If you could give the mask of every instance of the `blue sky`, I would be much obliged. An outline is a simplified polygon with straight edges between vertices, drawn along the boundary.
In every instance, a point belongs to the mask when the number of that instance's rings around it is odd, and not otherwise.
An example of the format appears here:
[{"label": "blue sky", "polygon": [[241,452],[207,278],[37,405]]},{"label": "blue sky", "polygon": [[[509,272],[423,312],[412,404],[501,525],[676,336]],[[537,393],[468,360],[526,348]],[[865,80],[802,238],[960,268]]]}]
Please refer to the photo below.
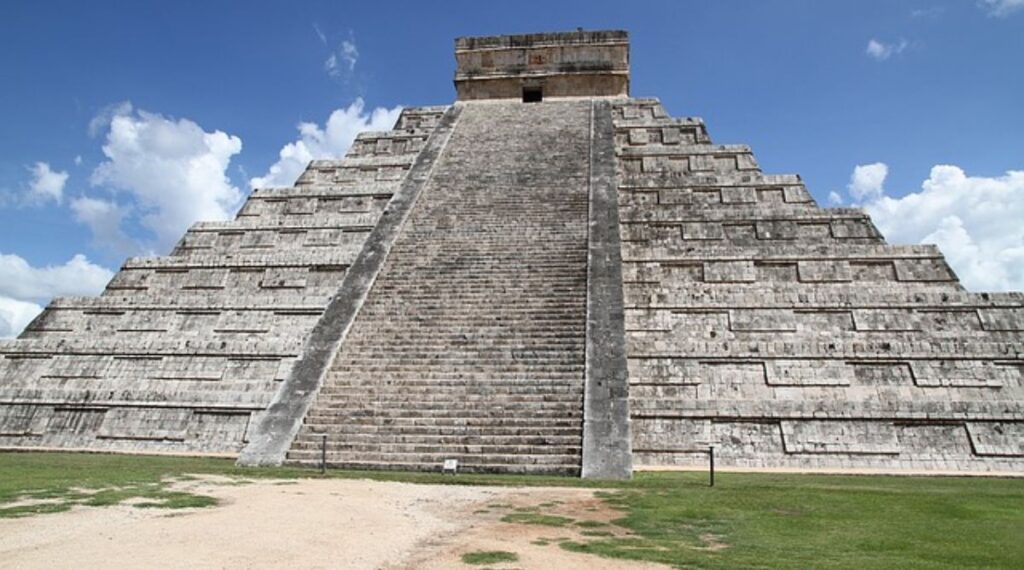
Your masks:
[{"label": "blue sky", "polygon": [[386,128],[399,106],[441,104],[453,101],[454,37],[574,29],[627,29],[632,36],[632,95],[659,97],[672,115],[704,117],[715,142],[751,144],[765,172],[800,173],[821,205],[858,205],[867,208],[894,242],[938,242],[970,288],[1020,289],[1024,281],[1024,173],[1024,140],[1024,0],[905,1],[517,2],[55,2],[7,0],[0,8],[0,336],[10,334],[52,295],[96,292],[128,254],[163,253],[193,218],[230,216],[255,179],[281,183],[306,158],[340,153],[359,127]]}]

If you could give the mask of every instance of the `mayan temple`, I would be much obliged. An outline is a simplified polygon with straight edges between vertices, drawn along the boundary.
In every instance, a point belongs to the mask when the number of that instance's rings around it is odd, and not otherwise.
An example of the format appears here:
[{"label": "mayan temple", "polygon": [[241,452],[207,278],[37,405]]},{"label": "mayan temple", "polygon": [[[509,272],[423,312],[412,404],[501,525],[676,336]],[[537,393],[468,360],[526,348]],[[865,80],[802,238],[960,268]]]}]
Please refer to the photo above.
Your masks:
[{"label": "mayan temple", "polygon": [[128,259],[100,297],[56,298],[18,339],[0,344],[0,448],[229,455],[246,465],[319,464],[325,434],[327,464],[343,468],[439,470],[445,459],[458,459],[460,470],[628,477],[636,468],[705,466],[710,445],[723,467],[948,472],[1024,472],[1024,294],[966,292],[936,246],[890,246],[861,209],[819,207],[796,174],[764,174],[747,145],[714,144],[700,118],[672,118],[656,99],[630,97],[629,44],[625,31],[579,32],[456,39],[455,103],[405,109],[392,131],[362,133],[342,160],[314,161],[292,187],[255,190],[232,222],[197,222],[167,257]]}]

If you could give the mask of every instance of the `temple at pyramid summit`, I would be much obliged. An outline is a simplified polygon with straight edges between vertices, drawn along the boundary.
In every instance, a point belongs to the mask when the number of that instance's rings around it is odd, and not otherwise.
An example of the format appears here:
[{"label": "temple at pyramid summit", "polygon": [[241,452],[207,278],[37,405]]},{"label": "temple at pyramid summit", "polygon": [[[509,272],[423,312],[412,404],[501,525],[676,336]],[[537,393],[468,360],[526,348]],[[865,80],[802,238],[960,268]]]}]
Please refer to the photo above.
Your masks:
[{"label": "temple at pyramid summit", "polygon": [[460,471],[563,474],[599,478],[628,478],[635,469],[703,467],[712,445],[718,465],[731,468],[958,473],[1022,473],[1024,465],[1024,294],[967,292],[934,245],[889,245],[861,209],[818,207],[797,174],[765,174],[745,144],[714,144],[702,119],[672,117],[657,99],[630,96],[629,36],[621,30],[457,38],[454,103],[405,109],[391,131],[361,133],[343,160],[314,160],[292,187],[255,189],[233,221],[195,223],[166,257],[128,259],[100,297],[56,298],[19,338],[0,344],[0,448],[229,455],[245,465],[319,465],[363,469],[437,470],[454,458]]}]

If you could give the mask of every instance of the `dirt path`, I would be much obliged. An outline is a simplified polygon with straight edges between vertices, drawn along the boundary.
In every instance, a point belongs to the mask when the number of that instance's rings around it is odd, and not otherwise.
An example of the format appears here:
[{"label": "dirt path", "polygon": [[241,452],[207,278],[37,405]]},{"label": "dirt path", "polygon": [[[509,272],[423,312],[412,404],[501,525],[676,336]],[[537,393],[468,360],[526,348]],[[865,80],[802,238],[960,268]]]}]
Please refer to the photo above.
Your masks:
[{"label": "dirt path", "polygon": [[545,514],[604,522],[618,516],[593,497],[593,491],[580,489],[444,486],[347,480],[258,481],[240,485],[230,481],[201,480],[184,484],[188,489],[217,497],[222,503],[214,508],[177,511],[129,507],[77,508],[69,512],[18,519],[0,519],[0,568],[265,568],[428,569],[471,568],[460,561],[463,553],[486,550],[501,550],[519,554],[519,562],[493,565],[487,568],[633,569],[664,568],[660,566],[616,561],[566,551],[558,546],[558,539],[581,539],[582,533],[595,531],[571,525],[556,527],[500,522],[505,515],[535,507]]}]

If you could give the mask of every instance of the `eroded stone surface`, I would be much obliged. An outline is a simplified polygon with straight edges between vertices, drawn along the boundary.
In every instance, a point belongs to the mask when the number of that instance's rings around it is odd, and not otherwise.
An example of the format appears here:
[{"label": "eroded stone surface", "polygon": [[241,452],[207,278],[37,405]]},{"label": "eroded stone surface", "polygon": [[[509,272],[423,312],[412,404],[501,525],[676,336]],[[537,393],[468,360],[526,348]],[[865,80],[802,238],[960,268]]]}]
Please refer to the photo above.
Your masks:
[{"label": "eroded stone surface", "polygon": [[0,343],[0,447],[44,447],[237,454],[247,442],[251,430],[301,356],[312,331],[393,195],[437,124],[445,108],[407,108],[392,132],[360,134],[344,160],[312,162],[293,188],[255,190],[232,222],[197,222],[168,257],[128,259],[100,298],[56,298],[16,341]]},{"label": "eroded stone surface", "polygon": [[1022,471],[1024,462],[1018,439],[1024,422],[1022,339],[1019,323],[1024,296],[1018,293],[980,294],[966,292],[935,247],[888,245],[865,214],[857,209],[819,209],[797,176],[762,174],[747,146],[712,144],[701,119],[671,119],[655,98],[617,102],[615,116],[620,176],[620,210],[635,463],[640,466],[693,466],[707,463],[707,447],[714,445],[718,463],[734,467],[973,471]]}]

